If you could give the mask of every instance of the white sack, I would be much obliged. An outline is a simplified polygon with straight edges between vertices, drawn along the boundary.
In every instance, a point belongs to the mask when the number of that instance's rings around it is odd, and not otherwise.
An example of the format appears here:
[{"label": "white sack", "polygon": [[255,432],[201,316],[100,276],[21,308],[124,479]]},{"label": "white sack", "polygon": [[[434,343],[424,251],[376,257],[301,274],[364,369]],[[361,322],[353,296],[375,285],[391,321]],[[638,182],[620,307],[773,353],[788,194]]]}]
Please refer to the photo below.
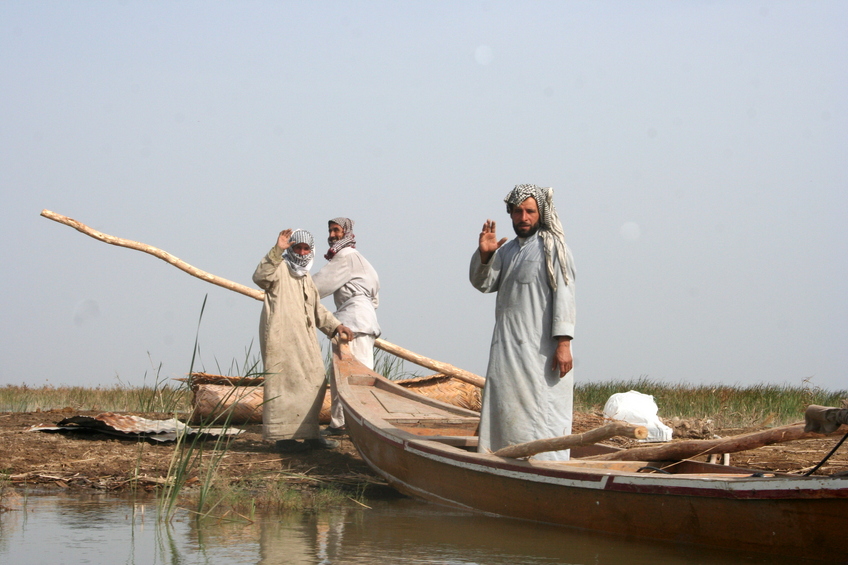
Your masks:
[{"label": "white sack", "polygon": [[624,421],[636,425],[645,426],[649,433],[647,439],[640,441],[653,442],[664,442],[672,440],[672,429],[661,422],[657,414],[659,409],[652,396],[632,390],[625,393],[616,393],[609,398],[604,408],[604,414],[607,418]]}]

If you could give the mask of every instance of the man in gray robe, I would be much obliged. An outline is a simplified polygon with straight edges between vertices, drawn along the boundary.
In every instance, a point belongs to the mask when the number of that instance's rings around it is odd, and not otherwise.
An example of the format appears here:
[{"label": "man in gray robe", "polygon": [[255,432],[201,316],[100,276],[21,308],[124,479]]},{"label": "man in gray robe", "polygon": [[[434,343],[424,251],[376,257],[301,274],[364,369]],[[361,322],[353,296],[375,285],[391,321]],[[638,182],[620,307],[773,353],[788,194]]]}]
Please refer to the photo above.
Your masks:
[{"label": "man in gray robe", "polygon": [[[523,442],[571,434],[573,384],[571,342],[574,335],[575,316],[573,260],[553,203],[553,190],[532,185],[517,185],[505,199],[517,238],[507,243],[507,237],[497,241],[495,221],[487,220],[483,227],[470,267],[470,281],[480,292],[497,292],[495,324],[483,397],[479,435],[479,452],[487,452]],[[569,451],[540,453],[534,458],[546,460],[568,460]]]},{"label": "man in gray robe", "polygon": [[[278,450],[291,452],[305,450],[313,447],[330,448],[339,446],[337,442],[321,437],[319,430],[319,416],[326,390],[325,367],[316,334],[316,328],[331,338],[338,334],[344,339],[351,340],[352,332],[334,317],[320,302],[318,292],[309,274],[314,255],[313,237],[307,231],[286,229],[280,232],[276,244],[260,262],[253,276],[254,282],[266,292],[260,322],[260,346],[264,369],[263,438],[275,442]],[[298,439],[306,439],[303,444]]]},{"label": "man in gray robe", "polygon": [[[314,275],[313,280],[322,299],[332,293],[336,310],[334,314],[338,320],[354,332],[354,337],[350,344],[350,349],[353,356],[369,369],[374,369],[374,342],[381,332],[375,311],[379,305],[379,277],[369,262],[355,249],[356,241],[353,231],[354,222],[348,218],[339,217],[328,221],[328,241],[330,248],[325,257],[329,262]],[[331,421],[326,431],[330,436],[344,433],[344,414],[334,386],[331,381]]]}]

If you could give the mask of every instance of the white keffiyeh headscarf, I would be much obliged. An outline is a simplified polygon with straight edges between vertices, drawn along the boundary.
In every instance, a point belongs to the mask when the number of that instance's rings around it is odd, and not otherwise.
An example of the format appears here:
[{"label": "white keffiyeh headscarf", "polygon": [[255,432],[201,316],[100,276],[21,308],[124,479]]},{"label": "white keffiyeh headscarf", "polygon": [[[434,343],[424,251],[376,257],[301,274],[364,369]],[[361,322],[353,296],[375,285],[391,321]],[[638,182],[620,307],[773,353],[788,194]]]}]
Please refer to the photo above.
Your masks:
[{"label": "white keffiyeh headscarf", "polygon": [[519,205],[529,197],[533,197],[536,201],[540,216],[540,227],[539,234],[543,241],[546,259],[546,264],[549,281],[553,290],[557,289],[556,276],[553,265],[553,257],[556,252],[565,284],[570,284],[567,266],[567,254],[564,233],[553,202],[553,190],[550,186],[545,188],[530,184],[520,184],[510,191],[503,201],[507,204],[507,210],[510,214],[513,207]]},{"label": "white keffiyeh headscarf", "polygon": [[353,232],[353,228],[354,222],[348,218],[343,217],[339,217],[328,221],[328,225],[335,224],[339,225],[343,229],[344,235],[340,240],[334,242],[328,238],[328,242],[330,248],[324,258],[330,261],[342,248],[349,247],[356,248],[356,243],[355,236]]},{"label": "white keffiyeh headscarf", "polygon": [[[295,229],[290,237],[290,247],[285,250],[283,257],[293,274],[299,277],[305,276],[311,269],[314,259],[314,240],[312,235],[308,231],[301,229]],[[309,245],[310,253],[304,256],[299,255],[293,251],[293,247],[300,243],[305,243]]]}]

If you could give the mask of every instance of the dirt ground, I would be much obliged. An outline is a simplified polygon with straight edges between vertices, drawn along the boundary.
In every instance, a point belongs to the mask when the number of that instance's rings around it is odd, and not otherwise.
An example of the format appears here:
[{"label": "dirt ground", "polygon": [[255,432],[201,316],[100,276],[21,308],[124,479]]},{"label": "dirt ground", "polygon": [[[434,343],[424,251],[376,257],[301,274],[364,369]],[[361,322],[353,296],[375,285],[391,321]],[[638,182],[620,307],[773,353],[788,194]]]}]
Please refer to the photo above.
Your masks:
[{"label": "dirt ground", "polygon": [[[38,425],[52,426],[71,416],[96,416],[98,412],[58,411],[29,413],[0,413],[0,476],[7,476],[14,485],[32,484],[53,485],[63,488],[86,488],[117,490],[140,486],[149,490],[162,483],[167,475],[174,456],[175,444],[119,437],[97,432],[51,432],[27,431]],[[323,482],[345,484],[380,482],[358,455],[355,448],[346,436],[340,437],[341,446],[333,450],[315,450],[305,453],[284,455],[273,451],[273,444],[262,441],[260,425],[243,426],[245,431],[234,439],[227,450],[220,467],[222,472],[233,476],[271,479],[285,477],[290,482],[316,485]],[[205,441],[204,458],[212,457],[214,441]],[[166,419],[164,414],[134,414],[148,419]]]},{"label": "dirt ground", "polygon": [[[0,413],[0,478],[8,480],[14,485],[53,485],[59,488],[84,488],[114,490],[142,487],[150,490],[164,481],[174,453],[174,444],[120,438],[102,433],[80,432],[47,433],[27,430],[37,425],[54,425],[65,418],[78,415],[95,416],[96,412],[49,411],[30,413]],[[380,479],[370,471],[346,436],[341,436],[341,446],[334,450],[318,450],[297,454],[282,454],[274,452],[270,443],[262,442],[260,426],[245,426],[245,432],[233,440],[221,464],[222,472],[235,476],[263,479],[285,478],[292,482],[312,486],[327,483],[359,485],[368,483],[381,484]],[[788,442],[733,454],[730,464],[767,471],[802,472],[817,464],[836,444],[839,437]],[[699,439],[735,435],[754,430],[713,430],[708,422],[672,421],[676,439]],[[848,470],[848,441],[817,473],[830,474]],[[603,421],[600,415],[575,413],[574,434],[602,425]],[[162,414],[136,414],[151,419],[164,419]],[[211,444],[204,457],[212,457]],[[626,439],[614,443],[626,445]]]}]

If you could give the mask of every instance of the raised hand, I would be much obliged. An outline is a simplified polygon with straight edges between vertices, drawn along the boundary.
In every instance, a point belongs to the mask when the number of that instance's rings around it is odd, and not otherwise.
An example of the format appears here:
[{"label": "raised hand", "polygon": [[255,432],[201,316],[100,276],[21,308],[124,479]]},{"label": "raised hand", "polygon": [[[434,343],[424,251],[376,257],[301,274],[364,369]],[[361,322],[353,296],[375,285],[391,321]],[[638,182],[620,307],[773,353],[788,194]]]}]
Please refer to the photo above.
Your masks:
[{"label": "raised hand", "polygon": [[496,222],[488,219],[484,224],[479,237],[478,247],[481,256],[481,260],[484,264],[488,263],[495,251],[507,241],[507,237],[497,241],[496,230]]},{"label": "raised hand", "polygon": [[291,246],[290,240],[293,230],[291,229],[286,229],[281,231],[278,237],[276,245],[281,251],[284,251]]}]

